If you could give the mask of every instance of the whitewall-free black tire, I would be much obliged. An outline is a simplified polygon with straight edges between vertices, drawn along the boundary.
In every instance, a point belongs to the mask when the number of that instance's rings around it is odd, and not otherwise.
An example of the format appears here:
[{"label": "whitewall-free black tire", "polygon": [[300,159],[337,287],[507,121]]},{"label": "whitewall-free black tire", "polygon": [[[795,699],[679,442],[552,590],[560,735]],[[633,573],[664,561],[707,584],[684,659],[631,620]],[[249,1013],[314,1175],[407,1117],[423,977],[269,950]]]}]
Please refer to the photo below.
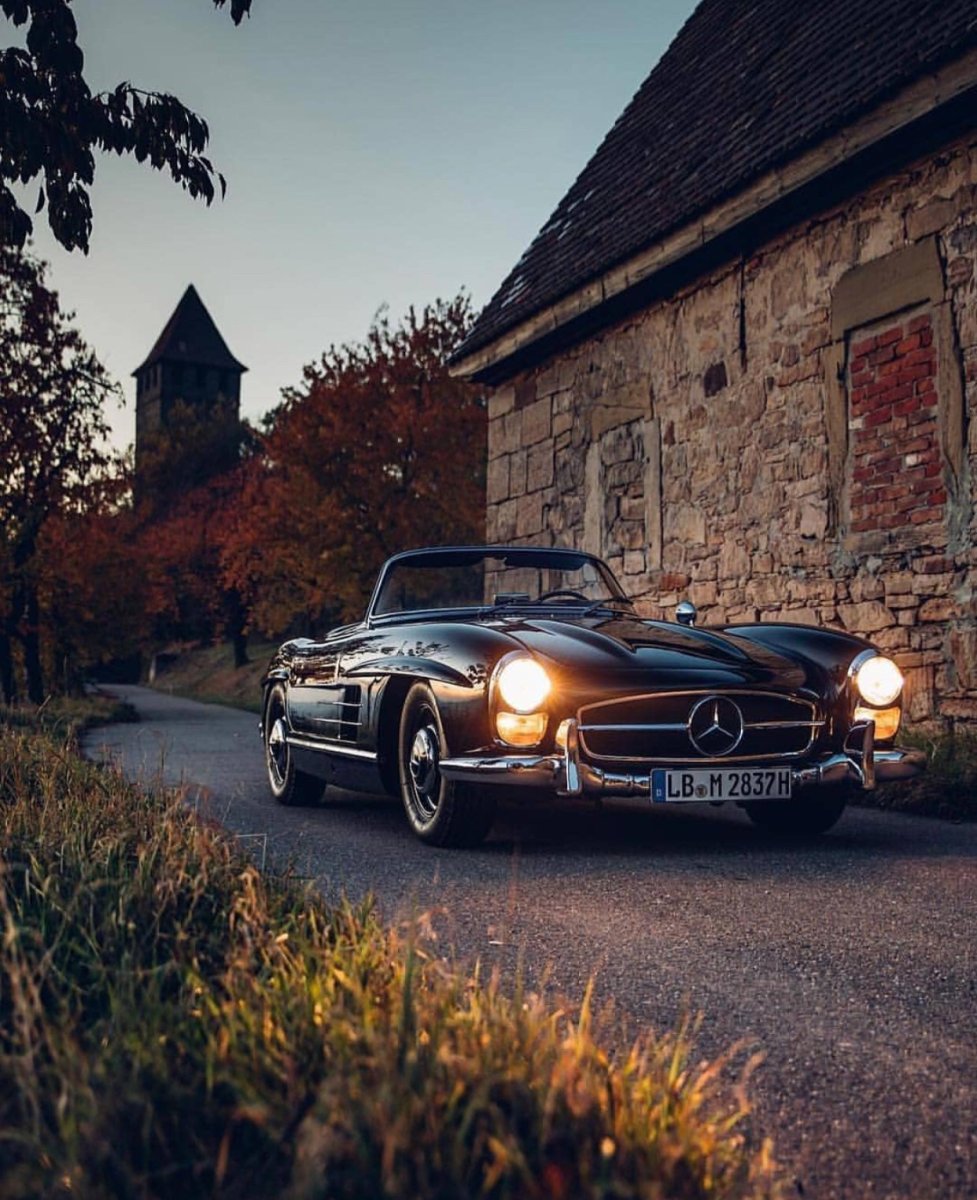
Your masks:
[{"label": "whitewall-free black tire", "polygon": [[444,779],[438,765],[447,752],[442,724],[434,696],[427,684],[419,683],[412,687],[406,698],[400,721],[398,755],[401,795],[406,815],[413,831],[420,839],[432,845],[457,847],[478,845],[485,839],[492,825],[496,804],[494,797],[473,787]]},{"label": "whitewall-free black tire", "polygon": [[270,691],[265,709],[263,732],[267,776],[271,793],[279,803],[286,806],[306,806],[318,803],[323,795],[325,785],[322,780],[296,769],[292,752],[287,740],[288,731],[284,687],[280,684],[275,684]]},{"label": "whitewall-free black tire", "polygon": [[850,796],[850,789],[846,784],[813,790],[809,793],[798,796],[792,800],[755,802],[743,805],[752,823],[768,832],[785,836],[806,837],[816,836],[826,832],[834,826],[841,817]]}]

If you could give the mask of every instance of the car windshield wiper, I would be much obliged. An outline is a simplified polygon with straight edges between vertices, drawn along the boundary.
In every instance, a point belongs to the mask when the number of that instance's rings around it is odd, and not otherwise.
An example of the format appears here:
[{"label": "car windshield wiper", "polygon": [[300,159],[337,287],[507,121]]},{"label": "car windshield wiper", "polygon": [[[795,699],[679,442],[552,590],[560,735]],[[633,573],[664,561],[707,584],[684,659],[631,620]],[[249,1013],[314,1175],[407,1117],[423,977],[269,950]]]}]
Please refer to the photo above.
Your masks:
[{"label": "car windshield wiper", "polygon": [[530,605],[532,602],[528,593],[512,592],[506,592],[504,593],[498,593],[494,596],[492,604],[489,607],[493,609],[505,607],[513,607],[519,605]]},{"label": "car windshield wiper", "polygon": [[626,598],[610,598],[594,601],[585,608],[581,616],[586,617],[602,609],[606,610],[612,613],[631,614],[635,613],[634,601]]}]

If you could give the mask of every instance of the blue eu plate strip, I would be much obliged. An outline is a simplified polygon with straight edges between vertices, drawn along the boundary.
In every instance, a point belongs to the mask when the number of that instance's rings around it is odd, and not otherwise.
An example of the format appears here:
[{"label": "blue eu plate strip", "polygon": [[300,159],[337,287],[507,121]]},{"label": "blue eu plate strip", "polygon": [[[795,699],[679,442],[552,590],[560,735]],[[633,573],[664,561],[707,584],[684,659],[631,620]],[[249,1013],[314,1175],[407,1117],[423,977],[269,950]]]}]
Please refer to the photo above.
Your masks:
[{"label": "blue eu plate strip", "polygon": [[667,803],[666,786],[666,772],[661,769],[652,771],[652,799],[653,803]]}]

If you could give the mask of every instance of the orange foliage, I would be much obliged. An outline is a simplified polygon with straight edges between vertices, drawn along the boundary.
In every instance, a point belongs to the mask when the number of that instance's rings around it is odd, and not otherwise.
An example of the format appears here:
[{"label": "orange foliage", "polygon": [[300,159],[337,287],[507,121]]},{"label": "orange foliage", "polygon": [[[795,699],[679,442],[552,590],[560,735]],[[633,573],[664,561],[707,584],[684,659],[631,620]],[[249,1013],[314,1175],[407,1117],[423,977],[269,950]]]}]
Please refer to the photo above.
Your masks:
[{"label": "orange foliage", "polygon": [[74,690],[87,669],[114,659],[126,658],[136,652],[145,633],[146,588],[144,574],[133,543],[134,519],[130,509],[122,505],[128,490],[128,478],[119,474],[89,485],[83,509],[55,514],[45,524],[38,542],[37,577],[46,665],[53,684],[66,690]]},{"label": "orange foliage", "polygon": [[333,619],[359,617],[379,565],[391,553],[419,545],[483,540],[486,408],[479,390],[449,375],[446,361],[472,322],[466,296],[410,312],[400,325],[393,327],[385,315],[376,320],[363,344],[334,347],[305,369],[303,386],[285,391],[283,403],[269,415],[260,450],[245,476],[240,505],[230,512],[221,553],[224,578],[249,600],[254,625],[273,634],[298,621],[310,628]]},{"label": "orange foliage", "polygon": [[19,695],[21,665],[29,698],[39,704],[45,695],[43,630],[53,622],[38,586],[47,564],[38,552],[48,522],[67,519],[87,508],[89,496],[119,465],[105,445],[104,403],[116,391],[95,355],[71,324],[71,315],[62,310],[56,293],[45,285],[45,266],[30,256],[0,244],[0,538],[0,690],[8,701]]}]

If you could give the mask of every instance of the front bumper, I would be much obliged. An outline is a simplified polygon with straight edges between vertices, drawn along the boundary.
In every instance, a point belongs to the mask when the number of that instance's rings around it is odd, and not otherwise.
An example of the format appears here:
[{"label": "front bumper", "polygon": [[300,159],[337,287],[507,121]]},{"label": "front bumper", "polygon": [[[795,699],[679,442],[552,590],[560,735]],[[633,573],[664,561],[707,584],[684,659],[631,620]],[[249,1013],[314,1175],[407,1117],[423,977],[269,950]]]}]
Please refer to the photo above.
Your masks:
[{"label": "front bumper", "polygon": [[[626,772],[605,770],[581,759],[576,721],[564,722],[566,741],[564,752],[542,755],[478,755],[451,757],[440,761],[440,771],[445,778],[462,782],[499,784],[532,787],[566,796],[583,796],[609,800],[648,799],[651,794],[651,771]],[[791,766],[793,791],[850,783],[863,790],[872,790],[877,783],[912,778],[925,770],[925,753],[914,749],[874,749],[874,722],[865,722],[853,726],[842,752],[829,753]],[[704,765],[723,766],[722,759],[704,760]],[[669,764],[656,764],[667,769]]]}]

